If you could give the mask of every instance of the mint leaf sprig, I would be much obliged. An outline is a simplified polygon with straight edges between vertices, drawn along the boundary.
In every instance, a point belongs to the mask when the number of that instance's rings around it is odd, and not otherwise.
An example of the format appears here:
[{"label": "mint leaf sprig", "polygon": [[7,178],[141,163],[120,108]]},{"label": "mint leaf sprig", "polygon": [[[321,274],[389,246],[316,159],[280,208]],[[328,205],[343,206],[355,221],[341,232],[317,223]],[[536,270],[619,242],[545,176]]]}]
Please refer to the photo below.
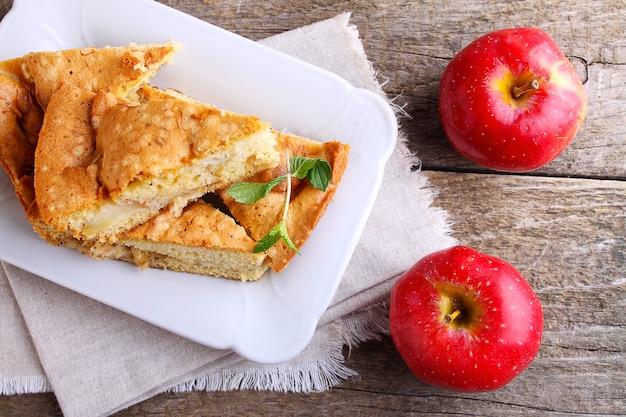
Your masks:
[{"label": "mint leaf sprig", "polygon": [[265,197],[276,186],[286,180],[287,184],[285,198],[285,202],[281,219],[278,224],[273,227],[268,234],[258,241],[252,252],[257,253],[266,251],[282,239],[289,248],[300,254],[298,249],[289,237],[286,223],[291,193],[291,178],[304,179],[316,188],[322,191],[326,190],[331,180],[332,172],[330,165],[326,160],[318,158],[311,158],[303,156],[296,156],[289,158],[288,151],[286,154],[288,170],[287,174],[279,176],[267,182],[241,182],[233,184],[226,193],[232,197],[239,203],[252,204]]}]

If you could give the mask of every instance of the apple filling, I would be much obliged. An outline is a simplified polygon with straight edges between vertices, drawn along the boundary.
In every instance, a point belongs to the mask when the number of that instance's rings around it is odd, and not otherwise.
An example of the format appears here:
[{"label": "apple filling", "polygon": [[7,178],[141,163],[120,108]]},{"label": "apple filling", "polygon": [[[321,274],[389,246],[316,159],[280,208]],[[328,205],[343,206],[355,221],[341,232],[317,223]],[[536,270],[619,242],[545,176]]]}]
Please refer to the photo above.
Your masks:
[{"label": "apple filling", "polygon": [[88,236],[93,235],[99,232],[107,229],[115,224],[126,221],[131,218],[138,217],[144,214],[148,214],[152,211],[142,204],[132,202],[128,203],[104,203],[99,209],[86,223],[82,231]]},{"label": "apple filling", "polygon": [[[139,223],[146,221],[158,213],[161,207],[158,206],[154,207],[135,201],[127,202],[107,202],[101,205],[98,210],[87,220],[83,228],[83,233],[87,236],[92,236],[108,229],[118,224]],[[197,198],[205,192],[204,186],[198,189],[173,195],[163,197],[163,200],[170,205],[173,210],[177,210],[186,205],[189,200]]]}]

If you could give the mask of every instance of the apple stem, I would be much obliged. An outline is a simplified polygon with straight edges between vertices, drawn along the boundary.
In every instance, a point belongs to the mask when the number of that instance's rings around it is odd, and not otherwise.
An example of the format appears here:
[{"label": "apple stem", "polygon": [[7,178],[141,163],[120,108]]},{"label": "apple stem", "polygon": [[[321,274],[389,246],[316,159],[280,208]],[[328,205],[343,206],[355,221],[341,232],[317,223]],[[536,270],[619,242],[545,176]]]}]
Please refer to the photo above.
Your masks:
[{"label": "apple stem", "polygon": [[457,308],[454,312],[445,315],[445,319],[446,323],[450,323],[456,319],[461,313],[462,312],[458,309]]},{"label": "apple stem", "polygon": [[517,86],[513,87],[512,91],[514,98],[518,99],[519,98],[523,95],[531,91],[536,91],[539,87],[539,81],[535,78],[532,79],[532,80],[524,84],[525,85]]}]

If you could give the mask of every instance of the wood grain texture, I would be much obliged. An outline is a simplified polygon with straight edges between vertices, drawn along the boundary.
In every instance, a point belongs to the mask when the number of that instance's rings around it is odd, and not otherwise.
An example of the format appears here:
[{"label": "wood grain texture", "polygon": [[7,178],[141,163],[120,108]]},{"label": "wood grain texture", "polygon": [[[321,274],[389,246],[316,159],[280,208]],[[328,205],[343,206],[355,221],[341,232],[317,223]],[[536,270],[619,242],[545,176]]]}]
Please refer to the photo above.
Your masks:
[{"label": "wood grain texture", "polygon": [[[249,391],[217,393],[162,394],[120,412],[115,416],[313,416],[322,415],[345,416],[626,416],[626,116],[626,0],[517,1],[462,0],[451,2],[384,0],[321,0],[260,2],[247,0],[164,0],[160,2],[247,37],[256,40],[349,11],[387,94],[405,107],[410,118],[401,119],[402,129],[423,162],[423,170],[438,193],[435,205],[448,210],[458,241],[509,261],[523,273],[536,290],[544,306],[545,324],[543,344],[536,360],[517,379],[497,392],[469,395],[438,390],[420,383],[410,374],[388,338],[366,343],[352,351],[346,364],[360,375],[326,392],[312,395]],[[549,31],[579,71],[589,98],[588,117],[572,145],[553,163],[529,175],[493,174],[459,157],[446,143],[436,112],[438,82],[445,65],[464,45],[485,32],[511,26],[534,26]],[[62,416],[53,394],[0,397],[0,416]],[[0,0],[0,18],[10,9],[11,0]]]}]

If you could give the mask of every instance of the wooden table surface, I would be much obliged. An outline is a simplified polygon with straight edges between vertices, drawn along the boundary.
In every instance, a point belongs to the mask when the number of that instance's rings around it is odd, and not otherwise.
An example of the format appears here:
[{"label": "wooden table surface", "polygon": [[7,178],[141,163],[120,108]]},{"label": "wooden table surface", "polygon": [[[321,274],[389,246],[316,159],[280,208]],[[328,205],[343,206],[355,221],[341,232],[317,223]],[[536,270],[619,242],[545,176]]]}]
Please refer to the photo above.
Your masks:
[{"label": "wooden table surface", "polygon": [[[236,33],[255,40],[350,11],[363,40],[366,53],[381,77],[386,93],[400,102],[411,117],[400,122],[423,163],[422,170],[439,193],[435,203],[449,212],[455,236],[462,243],[510,261],[525,275],[543,302],[545,318],[544,339],[537,359],[516,380],[494,393],[460,394],[428,387],[413,378],[388,339],[365,343],[353,350],[346,364],[360,374],[323,393],[309,395],[250,391],[216,393],[162,394],[120,412],[115,416],[229,416],[233,415],[288,416],[328,415],[339,416],[613,416],[626,414],[626,1],[560,0],[513,1],[463,0],[433,2],[421,0],[304,0],[297,2],[286,0],[255,1],[247,0],[168,0],[164,3]],[[438,82],[445,65],[462,47],[483,33],[511,26],[532,26],[544,29],[552,35],[579,71],[589,98],[588,116],[575,140],[562,155],[546,167],[527,175],[508,175],[489,172],[459,157],[446,142],[436,112]],[[0,397],[0,416],[61,416],[53,394]],[[0,0],[0,18],[10,10],[12,0]]]}]

